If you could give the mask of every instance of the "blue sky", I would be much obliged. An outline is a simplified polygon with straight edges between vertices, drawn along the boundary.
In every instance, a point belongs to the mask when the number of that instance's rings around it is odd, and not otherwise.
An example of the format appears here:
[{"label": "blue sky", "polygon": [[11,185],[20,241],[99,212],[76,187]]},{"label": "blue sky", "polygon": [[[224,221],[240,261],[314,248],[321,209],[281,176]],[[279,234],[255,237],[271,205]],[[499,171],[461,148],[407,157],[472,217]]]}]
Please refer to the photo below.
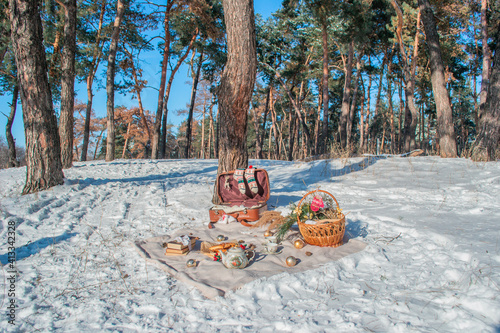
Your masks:
[{"label": "blue sky", "polygon": [[[178,126],[185,118],[176,115],[176,111],[185,108],[190,99],[191,87],[191,79],[188,75],[187,70],[187,66],[183,66],[176,75],[174,79],[168,105],[168,122]],[[156,112],[158,95],[160,62],[158,54],[150,53],[141,57],[143,72],[143,78],[148,81],[148,85],[157,89],[149,88],[144,89],[142,93],[142,98],[144,107],[154,113]],[[255,13],[261,14],[264,18],[269,16],[281,7],[281,0],[254,0]],[[22,118],[22,113],[21,104],[19,100],[12,132],[18,146],[25,146],[24,128]],[[104,117],[106,114],[106,94],[104,88],[100,89],[94,82],[93,88],[94,92],[93,108],[99,117]],[[4,114],[0,114],[0,136],[5,137],[5,128],[7,120],[7,116],[10,112],[10,103],[13,97],[8,94],[0,97],[0,111]],[[115,96],[115,105],[120,105],[128,107],[133,107],[138,105],[137,100],[131,100],[130,95],[126,96],[116,93]],[[76,98],[85,103],[87,102],[86,89],[86,84],[76,82],[75,88],[76,92]],[[99,72],[105,71],[105,62],[99,67]]]}]

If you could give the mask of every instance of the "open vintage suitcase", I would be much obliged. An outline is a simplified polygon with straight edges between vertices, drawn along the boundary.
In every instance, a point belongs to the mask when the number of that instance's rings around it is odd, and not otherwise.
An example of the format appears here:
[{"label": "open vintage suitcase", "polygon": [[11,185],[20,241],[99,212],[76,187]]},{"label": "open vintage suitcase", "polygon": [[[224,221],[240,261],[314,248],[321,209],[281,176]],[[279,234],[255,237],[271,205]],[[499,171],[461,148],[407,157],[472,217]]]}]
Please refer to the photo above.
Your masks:
[{"label": "open vintage suitcase", "polygon": [[217,178],[216,189],[217,193],[222,204],[214,206],[209,210],[210,219],[209,228],[213,228],[213,224],[221,219],[224,213],[237,219],[237,221],[246,226],[251,226],[248,222],[258,221],[263,212],[267,211],[267,204],[270,194],[270,186],[267,171],[263,169],[254,168],[254,176],[259,190],[256,194],[252,193],[245,180],[246,193],[242,194],[239,190],[237,181],[233,178],[234,171],[227,172],[219,174]]}]

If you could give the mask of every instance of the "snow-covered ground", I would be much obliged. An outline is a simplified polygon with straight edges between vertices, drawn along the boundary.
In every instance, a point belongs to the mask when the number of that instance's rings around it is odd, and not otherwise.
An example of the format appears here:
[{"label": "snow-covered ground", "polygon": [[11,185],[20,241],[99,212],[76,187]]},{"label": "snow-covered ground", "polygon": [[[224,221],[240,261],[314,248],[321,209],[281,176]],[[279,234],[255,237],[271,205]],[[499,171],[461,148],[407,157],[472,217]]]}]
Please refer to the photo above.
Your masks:
[{"label": "snow-covered ground", "polygon": [[[77,163],[65,173],[65,184],[37,194],[20,196],[25,179],[25,168],[0,170],[0,260],[4,268],[0,277],[1,309],[0,331],[139,332],[347,332],[500,332],[500,163],[477,163],[463,159],[376,157],[361,157],[347,160],[326,160],[310,162],[250,161],[252,165],[267,169],[271,183],[270,207],[287,214],[289,202],[298,202],[307,191],[319,187],[334,194],[347,217],[347,234],[369,245],[363,251],[313,270],[295,274],[284,273],[255,281],[238,290],[212,300],[204,298],[199,291],[170,277],[163,271],[145,262],[132,246],[134,241],[166,234],[183,227],[206,228],[217,164],[217,160],[120,160],[110,163],[99,161]],[[16,247],[16,261],[10,265],[8,252],[11,245]],[[10,312],[11,303],[17,307]]]}]

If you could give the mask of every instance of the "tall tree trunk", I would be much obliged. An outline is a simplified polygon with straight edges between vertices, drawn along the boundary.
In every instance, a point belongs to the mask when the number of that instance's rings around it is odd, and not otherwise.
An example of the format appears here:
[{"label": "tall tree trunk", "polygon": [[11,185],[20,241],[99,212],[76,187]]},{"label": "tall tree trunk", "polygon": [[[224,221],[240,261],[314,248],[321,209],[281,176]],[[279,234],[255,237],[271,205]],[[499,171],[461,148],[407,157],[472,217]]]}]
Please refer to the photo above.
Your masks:
[{"label": "tall tree trunk", "polygon": [[[390,132],[391,144],[390,146],[392,150],[391,153],[394,153],[395,142],[392,140],[395,132],[394,117],[394,110],[393,99],[392,84],[393,84],[392,80],[388,79],[387,88],[388,110],[389,123],[390,127]],[[384,122],[384,134],[385,132],[385,120]],[[405,120],[407,115],[409,114],[405,114]],[[391,65],[389,65],[390,69]],[[402,101],[400,101],[401,105]],[[401,112],[400,115],[401,117]],[[383,140],[382,143],[383,145]]]},{"label": "tall tree trunk", "polygon": [[314,129],[314,151],[313,155],[318,155],[320,151],[319,142],[319,135],[321,118],[321,114],[322,96],[320,93],[318,97],[317,116]]},{"label": "tall tree trunk", "polygon": [[476,161],[495,161],[495,152],[498,147],[500,136],[500,23],[497,22],[496,43],[495,53],[489,81],[489,87],[484,112],[479,120],[478,128],[479,132],[473,150],[472,159]]},{"label": "tall tree trunk", "polygon": [[156,115],[152,141],[151,154],[151,159],[159,159],[159,150],[161,137],[162,117],[164,108],[164,100],[166,80],[166,76],[170,51],[170,13],[174,0],[167,0],[165,9],[164,26],[165,37],[164,44],[163,56],[161,68],[160,83]]},{"label": "tall tree trunk", "polygon": [[490,76],[491,74],[491,51],[488,44],[488,25],[487,14],[488,0],[481,0],[481,25],[482,43],[483,57],[482,72],[481,77],[482,77],[480,93],[480,101],[477,119],[478,121],[482,116],[485,109]]},{"label": "tall tree trunk", "polygon": [[248,155],[246,143],[247,125],[247,115],[256,77],[256,68],[257,62],[256,55],[255,22],[253,4],[253,0],[223,0],[224,18],[227,31],[227,49],[228,59],[222,75],[218,92],[220,121],[224,125],[220,127],[219,148],[219,158],[218,173],[240,168],[246,168],[248,164]]},{"label": "tall tree trunk", "polygon": [[107,79],[106,83],[107,99],[107,138],[106,161],[113,161],[115,157],[115,138],[114,115],[114,85],[116,61],[116,56],[119,38],[121,22],[125,11],[125,7],[122,0],[117,0],[117,11],[114,23],[113,30],[108,58]]},{"label": "tall tree trunk", "polygon": [[98,26],[92,63],[89,69],[89,73],[86,80],[87,90],[87,100],[85,121],[83,137],[82,148],[80,160],[85,162],[87,159],[88,149],[90,134],[90,126],[92,110],[93,96],[92,87],[94,78],[98,68],[101,58],[102,54],[101,41],[101,34],[104,18],[105,9],[106,9],[107,0],[102,0]]},{"label": "tall tree trunk", "polygon": [[130,121],[127,125],[127,130],[126,132],[124,146],[123,146],[121,158],[124,159],[126,154],[128,144],[130,135],[131,122]]},{"label": "tall tree trunk", "polygon": [[378,89],[375,105],[374,113],[374,117],[378,116],[378,112],[380,105],[382,89],[384,85],[383,82],[385,65],[388,63],[392,63],[393,51],[392,47],[384,55],[384,56],[381,68],[380,76],[379,80]]},{"label": "tall tree trunk", "polygon": [[206,152],[205,139],[205,134],[206,110],[206,105],[204,105],[202,110],[202,114],[201,133],[201,140],[200,157],[201,159],[205,159],[206,157],[205,150]]},{"label": "tall tree trunk", "polygon": [[62,64],[61,68],[62,72],[61,89],[61,105],[59,125],[59,133],[61,141],[61,159],[63,168],[71,168],[73,159],[73,135],[74,121],[73,117],[74,109],[74,92],[75,70],[76,36],[76,28],[77,6],[76,0],[67,0],[64,4],[64,45],[62,53]]},{"label": "tall tree trunk", "polygon": [[429,51],[431,74],[431,81],[433,89],[434,97],[436,103],[438,132],[440,151],[440,156],[446,158],[452,158],[457,157],[456,142],[451,106],[444,73],[444,68],[442,60],[440,43],[433,12],[428,0],[418,0],[419,5],[426,36],[426,40]]},{"label": "tall tree trunk", "polygon": [[166,152],[166,138],[167,128],[168,106],[168,102],[171,88],[175,75],[182,64],[187,57],[193,47],[195,41],[198,34],[198,29],[196,29],[192,37],[189,45],[184,55],[180,57],[171,73],[167,84],[166,91],[163,103],[164,108],[163,111],[163,115],[161,133],[161,137],[159,147],[159,158],[165,158]]},{"label": "tall tree trunk", "polygon": [[8,156],[9,156],[8,163],[8,167],[17,167],[18,165],[16,151],[15,141],[12,134],[12,127],[16,112],[17,108],[17,104],[19,92],[19,87],[16,83],[13,90],[11,109],[6,125],[6,137],[8,145],[8,151],[9,149]]},{"label": "tall tree trunk", "polygon": [[[362,82],[362,86],[364,91],[363,95],[366,100],[366,117],[364,120],[364,126],[362,130],[363,135],[362,138],[362,144],[360,144],[361,150],[363,153],[367,152],[368,136],[369,117],[370,113],[371,99],[371,89],[373,80],[372,75],[368,75],[368,86],[366,90],[363,81]],[[370,63],[369,64],[371,67],[371,56],[369,59]]]},{"label": "tall tree trunk", "polygon": [[214,101],[212,101],[212,102],[209,109],[209,122],[210,126],[209,130],[208,147],[208,159],[212,158],[211,151],[212,148],[214,152],[214,157],[216,156],[215,141],[215,133],[213,111]]},{"label": "tall tree trunk", "polygon": [[146,129],[147,134],[148,138],[148,141],[151,142],[151,135],[148,123],[146,118],[142,101],[141,91],[142,91],[141,83],[140,83],[138,75],[136,66],[135,66],[133,57],[132,53],[125,48],[124,50],[127,54],[130,60],[132,76],[134,80],[134,90],[136,94],[139,106],[140,116],[143,124]]},{"label": "tall tree trunk", "polygon": [[294,117],[292,112],[289,113],[288,128],[289,128],[288,133],[289,145],[288,143],[289,148],[287,158],[288,162],[293,160],[293,155],[296,137],[295,136],[295,117]]},{"label": "tall tree trunk", "polygon": [[419,42],[418,37],[420,33],[420,17],[421,15],[420,10],[417,14],[417,26],[413,50],[414,50],[411,67],[410,69],[409,60],[406,53],[401,33],[402,33],[403,21],[403,15],[399,6],[395,0],[391,2],[398,16],[398,25],[396,33],[402,58],[406,99],[404,136],[405,150],[410,151],[414,149],[416,144],[415,145],[416,128],[418,120],[418,111],[414,103],[414,94],[416,62],[417,60]]},{"label": "tall tree trunk", "polygon": [[[365,101],[366,89],[365,89],[364,85],[364,81],[362,76],[360,76],[362,91],[360,104],[361,108],[360,113],[360,117],[359,130],[360,134],[359,151],[364,154],[365,148],[364,149],[365,144],[365,119],[364,115],[365,109]],[[370,91],[371,87],[371,78],[369,78],[369,83],[368,88],[367,90]],[[369,102],[369,96],[368,98],[368,104]]]},{"label": "tall tree trunk", "polygon": [[351,91],[352,69],[353,64],[354,48],[353,41],[349,45],[348,57],[347,62],[344,66],[345,78],[342,100],[341,112],[339,124],[340,137],[341,141],[341,148],[347,148],[347,124],[349,120],[350,105]]},{"label": "tall tree trunk", "polygon": [[274,143],[274,147],[276,147],[276,143],[278,142],[277,138],[276,123],[276,117],[274,107],[275,106],[273,94],[273,90],[271,90],[271,98],[270,96],[271,102],[270,106],[271,120],[271,127],[269,128],[268,145],[268,159],[273,159],[272,150],[273,144],[272,146],[273,141],[272,139],[274,133],[274,139],[275,137]]},{"label": "tall tree trunk", "polygon": [[87,154],[90,136],[90,127],[92,110],[93,96],[92,87],[94,74],[87,76],[87,97],[86,114],[85,118],[83,138],[81,155],[80,157],[80,161],[87,161]]},{"label": "tall tree trunk", "polygon": [[105,128],[103,128],[97,137],[95,149],[94,148],[93,160],[95,160],[97,156],[98,150],[98,149],[100,145]]},{"label": "tall tree trunk", "polygon": [[27,171],[26,182],[22,192],[24,194],[32,193],[62,184],[64,176],[62,168],[60,149],[60,141],[57,126],[57,119],[53,107],[51,93],[47,75],[47,65],[43,43],[42,25],[37,1],[9,0],[11,35],[18,73],[25,130]]},{"label": "tall tree trunk", "polygon": [[255,108],[251,108],[251,110],[253,117],[253,124],[256,135],[255,144],[256,144],[255,149],[255,158],[259,159],[259,155],[262,155],[262,145],[261,138],[259,134],[259,119],[256,111]]},{"label": "tall tree trunk", "polygon": [[328,65],[329,61],[328,56],[328,34],[326,21],[322,23],[322,39],[323,51],[322,86],[323,115],[322,132],[321,147],[322,153],[326,153],[328,142],[329,112],[329,104],[328,81],[329,74]]},{"label": "tall tree trunk", "polygon": [[403,83],[404,79],[400,77],[400,80],[396,82],[398,86],[398,92],[399,100],[401,101],[399,106],[398,133],[398,140],[397,145],[398,149],[397,152],[400,153],[403,151],[403,143],[404,145],[402,130],[403,132],[403,109],[406,110],[406,107],[404,102],[403,93]]},{"label": "tall tree trunk", "polygon": [[349,116],[348,121],[346,125],[346,146],[351,153],[353,147],[352,146],[352,128],[354,120],[354,116],[355,112],[357,99],[359,84],[361,73],[361,63],[362,53],[360,53],[358,57],[356,62],[357,72],[354,84],[354,89],[352,98],[349,111]]},{"label": "tall tree trunk", "polygon": [[190,153],[192,130],[192,121],[193,117],[194,107],[199,79],[202,65],[203,61],[203,49],[201,49],[197,68],[196,73],[193,78],[193,84],[192,88],[190,106],[188,114],[186,133],[186,139],[185,156],[187,159],[190,158]]},{"label": "tall tree trunk", "polygon": [[262,123],[262,129],[261,131],[257,121],[256,138],[257,146],[256,150],[257,154],[256,158],[259,159],[263,159],[263,144],[265,137],[265,133],[267,118],[269,111],[269,107],[271,94],[272,84],[273,80],[272,79],[266,90],[266,97],[265,108]]}]

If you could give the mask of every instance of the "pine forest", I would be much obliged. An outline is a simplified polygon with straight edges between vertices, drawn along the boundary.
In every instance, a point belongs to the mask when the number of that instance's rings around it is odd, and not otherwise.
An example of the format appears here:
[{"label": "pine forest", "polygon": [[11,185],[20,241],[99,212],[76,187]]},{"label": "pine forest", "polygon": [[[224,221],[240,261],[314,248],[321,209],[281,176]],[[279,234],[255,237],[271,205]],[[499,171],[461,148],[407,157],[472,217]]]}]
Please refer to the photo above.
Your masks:
[{"label": "pine forest", "polygon": [[[256,78],[247,113],[246,148],[250,159],[302,160],[323,157],[346,157],[364,154],[403,154],[420,148],[425,154],[486,160],[498,160],[500,76],[499,72],[500,2],[493,0],[283,0],[279,9],[267,17],[255,13]],[[24,157],[23,148],[16,147],[11,133],[12,119],[24,116],[16,112],[23,96],[28,96],[28,86],[42,85],[47,77],[47,94],[32,97],[57,117],[55,140],[50,144],[59,145],[62,167],[69,167],[73,161],[149,158],[218,158],[220,129],[234,124],[224,122],[219,113],[222,75],[229,57],[227,44],[223,0],[170,0],[162,1],[118,0],[49,0],[39,1],[0,0],[0,56],[1,94],[12,99],[0,110],[9,120],[0,144],[2,167],[19,165]],[[191,97],[182,110],[169,110],[167,106],[176,75],[182,67],[188,68]],[[28,62],[22,37],[29,30],[40,34],[41,48],[30,49],[30,53],[41,51],[41,63]],[[104,88],[107,93],[106,112],[95,113],[99,106],[93,104],[93,95]],[[144,108],[143,93],[153,90],[158,97],[154,110]],[[143,75],[147,65],[157,74],[159,85],[153,87]],[[86,100],[75,99],[74,81],[86,85]],[[114,99],[117,94],[132,96],[134,105],[115,105]],[[169,118],[173,113],[185,120],[174,126]],[[22,104],[26,127],[30,107]],[[142,55],[157,54],[155,63]],[[35,149],[26,137],[26,150]],[[33,82],[26,80],[28,68]],[[37,121],[37,109],[31,119]],[[35,26],[39,19],[41,31]]]}]

